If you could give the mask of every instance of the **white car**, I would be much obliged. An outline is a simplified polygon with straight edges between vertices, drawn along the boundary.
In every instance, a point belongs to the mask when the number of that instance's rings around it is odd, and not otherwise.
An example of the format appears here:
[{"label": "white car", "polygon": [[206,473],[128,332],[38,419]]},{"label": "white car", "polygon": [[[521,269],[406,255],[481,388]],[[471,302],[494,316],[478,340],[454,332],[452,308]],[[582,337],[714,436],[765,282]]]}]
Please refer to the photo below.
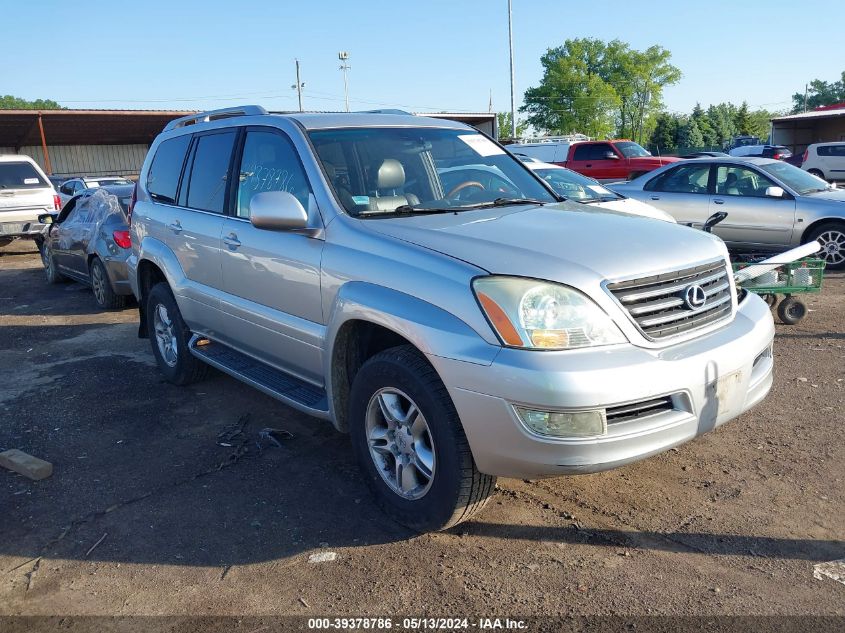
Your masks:
[{"label": "white car", "polygon": [[58,197],[50,181],[33,159],[25,155],[0,155],[0,246],[5,246],[16,238],[31,238],[39,235],[43,227],[38,221],[38,215],[58,210],[60,205]]},{"label": "white car", "polygon": [[89,177],[73,178],[62,183],[58,191],[62,206],[74,196],[86,190],[106,186],[111,186],[134,185],[134,182],[124,177],[116,176],[105,176],[101,177]]},{"label": "white car", "polygon": [[818,177],[828,181],[845,180],[845,142],[829,142],[825,143],[810,144],[804,154],[801,168]]},{"label": "white car", "polygon": [[624,213],[648,217],[675,223],[675,219],[669,214],[648,204],[621,195],[610,190],[595,180],[568,169],[553,164],[538,162],[526,162],[525,165],[550,185],[554,191],[570,200],[586,204],[591,204],[601,208]]}]

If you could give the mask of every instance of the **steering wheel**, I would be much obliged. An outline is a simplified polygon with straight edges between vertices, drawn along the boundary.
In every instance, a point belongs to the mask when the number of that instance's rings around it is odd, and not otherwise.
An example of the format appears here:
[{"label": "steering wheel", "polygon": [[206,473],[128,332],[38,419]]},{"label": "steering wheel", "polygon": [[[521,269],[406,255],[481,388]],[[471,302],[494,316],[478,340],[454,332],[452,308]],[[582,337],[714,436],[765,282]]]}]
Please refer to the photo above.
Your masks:
[{"label": "steering wheel", "polygon": [[477,181],[465,181],[460,183],[453,188],[447,193],[446,198],[452,198],[464,189],[472,187],[478,188],[485,191],[484,185]]}]

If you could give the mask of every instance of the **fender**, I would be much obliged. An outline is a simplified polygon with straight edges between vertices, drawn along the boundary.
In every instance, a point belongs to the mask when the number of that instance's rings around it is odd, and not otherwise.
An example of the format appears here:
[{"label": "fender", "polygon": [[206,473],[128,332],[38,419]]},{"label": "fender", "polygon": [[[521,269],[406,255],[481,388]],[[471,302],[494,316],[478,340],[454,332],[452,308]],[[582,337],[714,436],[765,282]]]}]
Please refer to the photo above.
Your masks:
[{"label": "fender", "polygon": [[344,325],[351,321],[362,321],[381,326],[405,338],[427,356],[443,357],[489,367],[501,350],[500,346],[489,344],[471,327],[453,314],[437,306],[397,290],[365,282],[349,282],[339,290],[329,315],[326,335],[325,380],[332,421],[342,431],[344,415],[337,415],[335,397],[337,389],[333,382],[338,378],[333,369],[338,334]]},{"label": "fender", "polygon": [[139,323],[138,338],[147,338],[146,323],[146,307],[143,298],[143,291],[140,273],[143,261],[147,261],[155,265],[163,274],[175,297],[184,294],[188,280],[176,256],[168,246],[158,239],[147,236],[142,240],[136,261],[132,262],[132,256],[127,263],[131,285],[139,306]]}]

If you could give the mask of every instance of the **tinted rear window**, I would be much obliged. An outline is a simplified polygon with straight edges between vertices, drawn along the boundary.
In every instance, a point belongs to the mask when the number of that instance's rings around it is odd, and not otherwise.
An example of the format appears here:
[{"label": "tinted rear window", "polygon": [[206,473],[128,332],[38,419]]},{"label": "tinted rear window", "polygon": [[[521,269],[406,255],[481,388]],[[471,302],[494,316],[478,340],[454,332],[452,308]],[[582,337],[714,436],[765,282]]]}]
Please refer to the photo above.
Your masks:
[{"label": "tinted rear window", "polygon": [[30,163],[22,161],[23,162],[4,162],[0,163],[0,189],[30,189],[41,188],[50,186],[38,173]]},{"label": "tinted rear window", "polygon": [[173,203],[175,202],[178,185],[185,157],[191,137],[187,134],[179,137],[167,140],[160,144],[153,159],[147,178],[147,190],[154,199],[164,202]]},{"label": "tinted rear window", "polygon": [[845,157],[845,145],[833,145],[829,146],[821,146],[817,147],[817,154],[820,156],[832,156]]},{"label": "tinted rear window", "polygon": [[223,133],[199,136],[194,156],[188,188],[187,207],[218,213],[222,213],[224,209],[227,179],[232,151],[236,135],[234,130]]}]

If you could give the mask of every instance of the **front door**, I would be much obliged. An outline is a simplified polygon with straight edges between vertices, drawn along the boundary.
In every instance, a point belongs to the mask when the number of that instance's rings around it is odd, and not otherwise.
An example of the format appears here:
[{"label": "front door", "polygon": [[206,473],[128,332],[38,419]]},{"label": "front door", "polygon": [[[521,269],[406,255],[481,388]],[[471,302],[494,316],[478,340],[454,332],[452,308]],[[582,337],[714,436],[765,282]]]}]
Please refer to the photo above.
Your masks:
[{"label": "front door", "polygon": [[728,164],[716,166],[715,192],[710,199],[710,214],[723,211],[729,215],[714,228],[714,233],[731,246],[744,247],[761,247],[767,249],[788,248],[791,240],[795,217],[795,200],[789,195],[778,198],[765,195],[767,188],[778,186],[774,182],[757,170],[746,166]]},{"label": "front door", "polygon": [[247,128],[240,160],[236,168],[237,188],[232,216],[225,220],[222,233],[223,308],[228,318],[227,341],[246,353],[315,384],[323,385],[322,346],[324,332],[320,286],[320,263],[324,241],[303,234],[287,231],[258,229],[250,223],[250,202],[253,196],[263,191],[286,191],[294,195],[309,213],[319,215],[304,169],[289,138],[277,128]]},{"label": "front door", "polygon": [[584,143],[574,145],[573,160],[565,165],[574,171],[599,180],[618,179],[625,179],[627,175],[626,159],[618,154],[610,143]]}]

